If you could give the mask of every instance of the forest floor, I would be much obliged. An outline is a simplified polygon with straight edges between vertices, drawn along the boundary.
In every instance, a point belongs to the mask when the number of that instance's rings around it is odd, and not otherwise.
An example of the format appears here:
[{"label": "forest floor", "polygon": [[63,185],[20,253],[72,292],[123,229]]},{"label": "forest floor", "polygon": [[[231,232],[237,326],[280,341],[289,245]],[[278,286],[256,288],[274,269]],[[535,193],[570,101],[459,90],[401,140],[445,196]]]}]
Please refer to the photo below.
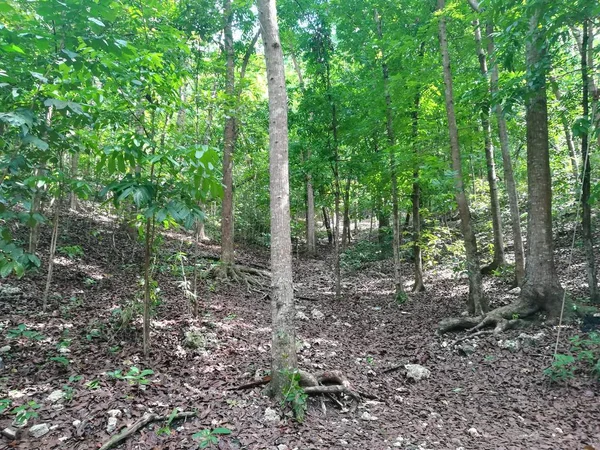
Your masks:
[{"label": "forest floor", "polygon": [[[61,231],[59,247],[80,245],[84,254],[73,258],[58,256],[48,315],[41,313],[41,296],[45,283],[45,271],[3,281],[0,287],[18,287],[11,301],[0,302],[0,400],[10,397],[13,407],[29,403],[37,417],[30,417],[18,441],[0,437],[0,449],[97,449],[108,439],[149,412],[168,416],[174,408],[197,412],[197,417],[173,422],[168,430],[161,420],[147,425],[117,447],[123,449],[198,449],[193,433],[219,427],[229,428],[233,434],[220,437],[216,449],[453,449],[600,449],[600,384],[584,376],[562,383],[550,384],[542,371],[550,365],[557,329],[543,323],[530,330],[507,331],[501,338],[488,335],[464,342],[463,351],[450,344],[462,334],[436,335],[439,320],[462,313],[468,284],[444,266],[426,271],[427,292],[411,295],[401,306],[393,300],[390,261],[373,262],[344,275],[342,301],[334,300],[331,259],[325,249],[320,259],[294,258],[294,272],[298,313],[297,328],[299,366],[310,371],[341,370],[356,390],[370,394],[377,399],[309,399],[307,418],[301,425],[285,416],[271,418],[267,407],[279,411],[261,387],[232,391],[270,368],[270,301],[261,293],[248,293],[245,286],[203,282],[200,318],[194,318],[188,301],[182,293],[180,263],[167,257],[180,251],[192,253],[191,243],[182,244],[179,235],[166,235],[156,273],[161,301],[153,321],[151,354],[147,359],[141,353],[141,324],[138,319],[127,330],[115,331],[115,311],[140,294],[139,276],[142,246],[108,220],[97,215],[92,219],[80,213],[69,215]],[[567,248],[557,251],[562,283],[570,289],[583,284],[584,271],[579,263],[568,267]],[[508,282],[489,276],[484,285],[494,307],[513,300]],[[268,268],[268,251],[238,248],[238,263]],[[384,373],[387,369],[413,362],[429,368],[431,376],[418,382],[407,378],[403,368]],[[127,374],[133,367],[154,373],[130,382],[107,374],[118,369]],[[184,345],[185,333],[192,328],[202,333],[202,347],[193,351]],[[568,338],[580,332],[575,325],[563,328],[559,349],[569,349]],[[45,423],[50,430],[40,438],[31,437],[30,426]],[[218,256],[219,246],[206,242],[199,248],[203,255]],[[36,335],[8,337],[21,323]],[[0,430],[10,427],[15,415],[0,415]],[[48,249],[48,229],[43,233],[41,251]],[[411,279],[411,265],[403,267],[405,280]],[[511,345],[499,345],[498,340],[511,340]]]}]

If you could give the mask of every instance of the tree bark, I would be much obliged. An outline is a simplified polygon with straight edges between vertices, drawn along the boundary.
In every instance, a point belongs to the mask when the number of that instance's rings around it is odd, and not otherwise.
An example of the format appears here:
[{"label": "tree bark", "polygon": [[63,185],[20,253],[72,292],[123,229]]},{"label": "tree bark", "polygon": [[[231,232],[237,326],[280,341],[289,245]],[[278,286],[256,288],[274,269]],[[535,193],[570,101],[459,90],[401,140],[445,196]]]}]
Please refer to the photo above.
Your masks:
[{"label": "tree bark", "polygon": [[226,60],[226,81],[225,92],[227,97],[228,109],[225,120],[224,135],[223,168],[223,184],[224,188],[222,204],[221,223],[221,262],[225,264],[234,264],[234,229],[233,206],[233,156],[236,136],[235,103],[235,73],[234,62],[233,29],[232,25],[233,21],[232,0],[224,0],[223,4],[224,14],[224,48]]},{"label": "tree bark", "polygon": [[455,195],[460,215],[461,229],[464,240],[467,268],[469,280],[469,296],[467,306],[470,314],[479,315],[486,313],[489,308],[488,302],[483,292],[479,260],[477,252],[477,244],[474,232],[471,225],[470,212],[468,200],[465,190],[463,180],[458,131],[455,114],[451,72],[447,38],[446,21],[443,12],[445,5],[445,0],[437,0],[437,8],[442,14],[439,18],[439,36],[442,58],[445,89],[445,103],[448,121],[449,134],[452,153],[452,164],[455,175]]},{"label": "tree bark", "polygon": [[526,45],[527,84],[529,88],[526,105],[528,189],[528,252],[525,281],[521,291],[521,299],[530,304],[534,304],[553,316],[560,314],[563,290],[558,281],[558,275],[554,264],[551,205],[552,201],[551,176],[549,158],[549,144],[546,81],[547,45],[540,19],[544,7],[549,0],[538,2],[531,15],[529,26],[529,34]]},{"label": "tree bark", "polygon": [[[582,238],[587,260],[587,270],[590,298],[593,303],[598,302],[598,294],[597,277],[593,244],[591,212],[590,198],[591,182],[591,164],[589,154],[589,129],[586,130],[581,137],[581,149],[583,169],[582,184],[582,194],[581,198],[582,206]],[[589,115],[589,96],[590,86],[588,70],[588,46],[593,44],[593,39],[590,41],[589,24],[589,19],[585,19],[583,26],[581,56],[582,90],[582,101],[583,119],[591,126],[592,122]]]},{"label": "tree bark", "polygon": [[333,241],[333,235],[331,227],[331,225],[328,213],[326,207],[322,207],[323,218],[324,224],[325,227],[327,232],[328,240],[329,245],[332,245]]},{"label": "tree bark", "polygon": [[[393,125],[393,113],[391,95],[389,89],[389,70],[385,59],[386,57],[385,52],[381,48],[381,55],[385,103],[386,131],[388,139],[391,186],[392,208],[393,244],[394,284],[396,299],[404,294],[403,284],[401,279],[400,264],[400,247],[401,243],[398,190],[397,167],[395,153],[395,144],[396,142]],[[377,27],[377,31],[380,41],[383,41],[382,20],[376,9],[375,11],[375,19]]]},{"label": "tree bark", "polygon": [[[491,214],[493,233],[493,261],[487,268],[488,272],[506,264],[504,249],[504,241],[498,192],[496,172],[494,157],[494,151],[490,121],[490,101],[486,99],[483,103],[481,108],[481,119],[484,136],[484,141],[487,171],[487,178],[490,191],[490,198]],[[475,20],[475,35],[476,49],[482,76],[487,80],[488,76],[487,60],[482,45],[481,33],[479,20]]]},{"label": "tree bark", "polygon": [[344,191],[343,221],[342,240],[342,249],[345,250],[350,243],[351,239],[351,228],[350,211],[350,191],[351,181],[349,177],[346,181],[346,185]]},{"label": "tree bark", "polygon": [[297,371],[296,345],[294,319],[295,313],[292,278],[291,237],[289,195],[288,151],[287,98],[285,79],[285,70],[278,26],[275,0],[258,0],[258,8],[262,34],[267,72],[269,107],[270,180],[271,242],[271,260],[272,282],[271,304],[272,314],[272,335],[271,394],[279,400],[283,399],[286,387],[290,382],[290,372]]},{"label": "tree bark", "polygon": [[[413,149],[415,161],[414,164],[412,192],[411,198],[412,202],[413,226],[413,243],[414,265],[414,275],[415,279],[412,291],[417,292],[425,291],[423,279],[422,253],[421,246],[421,228],[420,205],[419,162],[418,130],[420,98],[420,87],[415,94],[414,108],[412,114],[412,127]],[[421,52],[424,48],[423,43],[421,45]]]},{"label": "tree bark", "polygon": [[[516,185],[513,170],[509,144],[508,130],[504,113],[500,104],[496,103],[494,106],[498,127],[498,132],[503,162],[503,169],[506,189],[509,200],[510,213],[513,236],[515,260],[515,282],[518,287],[523,285],[525,274],[525,255],[520,220],[520,215]],[[490,85],[492,97],[497,96],[499,89],[499,72],[497,64],[494,63],[491,70],[491,83]],[[495,54],[495,47],[493,38],[494,28],[492,22],[487,22],[486,27],[488,56]]]},{"label": "tree bark", "polygon": [[[71,178],[74,182],[77,176],[78,172],[79,153],[76,152],[71,155]],[[75,192],[71,189],[69,202],[70,204],[70,208],[73,212],[77,210],[77,196]]]}]

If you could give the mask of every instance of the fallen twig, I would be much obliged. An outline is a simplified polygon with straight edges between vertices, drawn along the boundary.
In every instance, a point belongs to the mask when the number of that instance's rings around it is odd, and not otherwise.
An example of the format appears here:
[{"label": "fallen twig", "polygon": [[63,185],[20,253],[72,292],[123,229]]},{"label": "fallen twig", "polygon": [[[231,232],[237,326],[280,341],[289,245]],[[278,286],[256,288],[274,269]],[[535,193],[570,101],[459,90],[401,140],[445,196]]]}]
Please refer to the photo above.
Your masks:
[{"label": "fallen twig", "polygon": [[99,448],[99,450],[107,450],[117,445],[150,423],[157,421],[172,420],[170,421],[190,418],[196,416],[197,412],[184,412],[176,414],[175,416],[162,416],[152,413],[147,413],[140,419],[125,429],[120,433],[114,436]]}]

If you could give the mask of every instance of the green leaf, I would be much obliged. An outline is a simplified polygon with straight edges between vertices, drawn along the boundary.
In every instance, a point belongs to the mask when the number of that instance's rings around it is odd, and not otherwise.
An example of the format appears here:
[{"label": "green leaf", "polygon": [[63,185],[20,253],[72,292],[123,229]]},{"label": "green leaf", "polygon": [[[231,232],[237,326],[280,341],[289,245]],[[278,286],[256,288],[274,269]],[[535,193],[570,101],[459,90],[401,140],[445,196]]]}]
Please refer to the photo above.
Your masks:
[{"label": "green leaf", "polygon": [[105,24],[101,21],[98,19],[94,17],[89,17],[88,20],[99,26],[104,27],[105,27]]},{"label": "green leaf", "polygon": [[35,136],[31,135],[27,135],[21,139],[24,143],[31,144],[38,148],[39,149],[44,151],[48,150],[49,146],[48,143]]},{"label": "green leaf", "polygon": [[231,430],[230,430],[226,428],[216,428],[212,430],[213,435],[214,434],[225,435],[227,435],[231,434]]}]

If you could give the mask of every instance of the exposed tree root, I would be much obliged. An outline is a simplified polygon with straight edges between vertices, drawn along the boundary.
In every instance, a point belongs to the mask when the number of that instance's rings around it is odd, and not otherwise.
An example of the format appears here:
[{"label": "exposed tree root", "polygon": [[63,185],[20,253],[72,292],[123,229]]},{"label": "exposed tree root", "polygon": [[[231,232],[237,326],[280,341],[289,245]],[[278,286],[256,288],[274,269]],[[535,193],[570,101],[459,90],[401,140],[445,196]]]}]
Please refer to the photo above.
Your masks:
[{"label": "exposed tree root", "polygon": [[493,334],[498,334],[508,329],[517,328],[524,324],[523,319],[531,316],[539,311],[539,307],[533,303],[522,299],[516,302],[493,310],[484,315],[473,317],[466,317],[450,318],[442,320],[437,328],[441,334],[451,331],[458,330],[468,330],[468,337],[470,337],[480,330],[487,327],[494,327]]},{"label": "exposed tree root", "polygon": [[271,274],[268,271],[251,267],[243,266],[232,264],[225,264],[219,263],[209,269],[206,276],[223,283],[233,282],[234,283],[245,284],[248,292],[253,291],[262,292],[261,288],[267,287],[270,283]]},{"label": "exposed tree root", "polygon": [[114,436],[99,448],[99,450],[107,450],[117,445],[147,425],[152,422],[159,421],[187,419],[188,418],[194,417],[198,414],[195,412],[182,412],[173,417],[169,416],[162,416],[152,413],[147,413],[140,419],[124,430],[120,433]]},{"label": "exposed tree root", "polygon": [[[355,390],[344,375],[338,371],[325,371],[315,375],[309,372],[302,370],[297,370],[300,377],[299,384],[303,389],[306,394],[311,396],[322,395],[345,394],[359,402],[361,398],[378,399],[375,395]],[[230,388],[230,390],[238,390],[249,389],[267,384],[272,380],[269,375],[237,387]],[[335,400],[339,405],[339,401]]]}]

